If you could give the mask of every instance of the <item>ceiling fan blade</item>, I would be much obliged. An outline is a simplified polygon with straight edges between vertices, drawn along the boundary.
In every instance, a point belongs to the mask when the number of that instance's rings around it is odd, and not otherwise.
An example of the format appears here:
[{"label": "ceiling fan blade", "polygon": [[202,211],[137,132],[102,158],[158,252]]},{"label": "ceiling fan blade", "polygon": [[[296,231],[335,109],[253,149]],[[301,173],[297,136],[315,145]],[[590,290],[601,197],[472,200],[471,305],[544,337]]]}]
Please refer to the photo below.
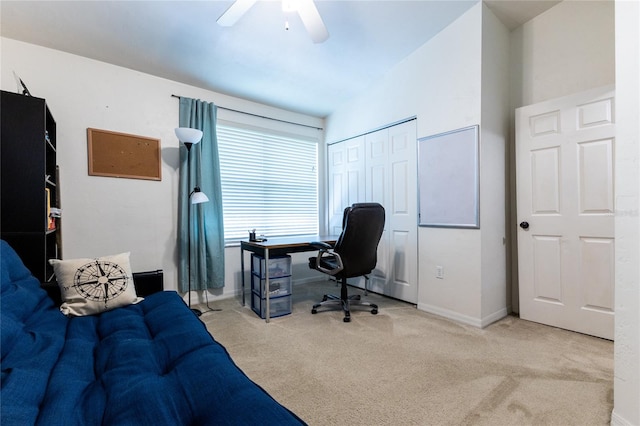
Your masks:
[{"label": "ceiling fan blade", "polygon": [[256,2],[256,0],[237,0],[217,19],[217,23],[222,26],[231,26],[235,24]]},{"label": "ceiling fan blade", "polygon": [[298,13],[311,38],[314,43],[321,43],[328,39],[329,34],[319,13],[313,0],[299,0],[298,5]]}]

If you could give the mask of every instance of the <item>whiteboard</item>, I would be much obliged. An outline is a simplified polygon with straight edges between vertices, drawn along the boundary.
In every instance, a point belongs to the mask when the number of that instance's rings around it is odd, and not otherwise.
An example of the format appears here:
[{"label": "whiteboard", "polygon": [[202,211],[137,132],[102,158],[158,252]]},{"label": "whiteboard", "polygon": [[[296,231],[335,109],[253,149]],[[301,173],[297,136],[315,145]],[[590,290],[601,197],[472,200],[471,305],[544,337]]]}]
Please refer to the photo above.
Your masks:
[{"label": "whiteboard", "polygon": [[418,139],[419,226],[467,228],[479,228],[479,126],[473,126]]}]

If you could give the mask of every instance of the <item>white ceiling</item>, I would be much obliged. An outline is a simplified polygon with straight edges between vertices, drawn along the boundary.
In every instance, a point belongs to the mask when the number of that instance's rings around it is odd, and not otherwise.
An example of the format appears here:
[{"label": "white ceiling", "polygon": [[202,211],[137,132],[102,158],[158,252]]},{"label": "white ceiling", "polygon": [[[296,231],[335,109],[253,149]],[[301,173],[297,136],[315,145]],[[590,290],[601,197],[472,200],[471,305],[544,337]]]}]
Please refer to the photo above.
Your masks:
[{"label": "white ceiling", "polygon": [[[313,44],[297,15],[289,18],[290,30],[284,30],[285,17],[278,1],[259,1],[233,27],[225,28],[216,24],[216,19],[232,4],[231,0],[205,1],[15,1],[1,0],[0,5],[0,35],[98,60],[210,90],[318,117],[326,116],[351,97],[356,95],[474,5],[479,0],[421,0],[399,1],[316,0],[316,5],[331,36],[323,44]],[[485,2],[510,29],[514,28],[559,2],[543,0],[492,0]],[[22,70],[13,70],[20,76]]]}]

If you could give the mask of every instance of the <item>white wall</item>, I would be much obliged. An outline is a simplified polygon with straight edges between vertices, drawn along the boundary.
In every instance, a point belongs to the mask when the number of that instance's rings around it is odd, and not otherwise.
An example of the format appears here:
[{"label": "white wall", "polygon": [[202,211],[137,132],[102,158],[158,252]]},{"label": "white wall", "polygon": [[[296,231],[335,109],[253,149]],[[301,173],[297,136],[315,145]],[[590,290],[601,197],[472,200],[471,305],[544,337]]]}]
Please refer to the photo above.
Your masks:
[{"label": "white wall", "polygon": [[[65,258],[94,257],[130,250],[133,271],[164,269],[166,289],[177,289],[177,265],[176,238],[178,179],[177,167],[179,143],[172,130],[178,125],[178,99],[172,98],[171,94],[203,99],[229,108],[319,127],[324,125],[322,119],[296,114],[212,92],[93,60],[1,37],[1,88],[6,91],[17,92],[13,71],[22,78],[33,96],[45,98],[57,123],[58,158],[63,214],[62,224],[63,254]],[[88,176],[86,131],[88,127],[128,133],[160,139],[162,148],[162,181],[154,181]],[[239,289],[239,247],[226,248],[226,287],[217,295],[232,295]],[[245,115],[219,110],[218,118],[232,120],[250,120]]]},{"label": "white wall", "polygon": [[507,152],[509,121],[509,86],[504,83],[509,81],[509,31],[483,3],[482,26],[482,71],[481,126],[481,231],[482,235],[481,246],[481,317],[483,325],[505,316],[510,309],[510,283],[507,276],[507,253],[506,204]]},{"label": "white wall", "polygon": [[[419,138],[480,123],[481,69],[481,21],[482,5],[477,4],[402,62],[381,81],[370,88],[366,94],[348,103],[327,118],[326,137],[328,142],[344,139],[399,120],[406,117],[417,116],[417,137]],[[427,228],[421,227],[418,231],[418,304],[419,308],[467,322],[477,322],[481,315],[479,282],[481,273],[480,256],[480,230]],[[435,279],[435,265],[444,266],[445,280]]]},{"label": "white wall", "polygon": [[615,1],[616,69],[616,199],[615,244],[616,264],[614,370],[614,409],[612,415],[612,425],[621,426],[640,425],[640,261],[640,177],[640,2]]},{"label": "white wall", "polygon": [[[478,124],[483,121],[481,99],[483,89],[488,90],[484,109],[490,122],[482,135],[488,142],[481,149],[482,162],[487,167],[481,166],[481,230],[465,229],[418,228],[419,275],[418,308],[479,326],[484,325],[507,313],[506,301],[504,227],[504,172],[505,162],[504,145],[506,125],[507,88],[498,87],[508,72],[508,32],[480,2],[467,12],[398,65],[364,94],[344,105],[328,117],[326,133],[328,142],[339,141],[412,116],[417,116],[417,138],[423,137]],[[483,15],[488,12],[491,16],[485,24],[493,29],[487,33],[488,39],[485,49],[491,49],[493,64],[483,67]],[[445,267],[445,279],[435,279],[436,264]]]},{"label": "white wall", "polygon": [[480,121],[480,59],[481,3],[472,8],[428,42],[406,58],[382,79],[371,86],[365,94],[344,104],[328,117],[325,132],[327,142],[331,143],[349,138],[410,117],[418,116],[418,138],[476,124]]},{"label": "white wall", "polygon": [[614,2],[610,0],[600,1],[596,0],[578,1],[569,0],[562,2],[514,30],[511,36],[511,88],[512,106],[515,108],[566,95],[577,93],[587,89],[611,84],[614,80],[615,66],[614,47]]}]

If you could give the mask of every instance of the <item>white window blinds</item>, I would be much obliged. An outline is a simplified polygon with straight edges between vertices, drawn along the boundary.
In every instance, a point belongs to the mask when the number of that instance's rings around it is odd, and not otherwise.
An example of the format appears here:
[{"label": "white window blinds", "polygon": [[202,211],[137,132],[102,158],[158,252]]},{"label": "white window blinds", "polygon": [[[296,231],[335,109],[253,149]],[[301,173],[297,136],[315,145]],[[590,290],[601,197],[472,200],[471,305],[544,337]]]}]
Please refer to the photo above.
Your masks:
[{"label": "white window blinds", "polygon": [[292,235],[310,235],[318,233],[318,206],[317,141],[302,137],[280,134],[267,130],[248,129],[222,124],[217,124],[224,216],[225,240],[230,242],[248,238],[248,231],[255,229],[257,234],[269,237]]}]

